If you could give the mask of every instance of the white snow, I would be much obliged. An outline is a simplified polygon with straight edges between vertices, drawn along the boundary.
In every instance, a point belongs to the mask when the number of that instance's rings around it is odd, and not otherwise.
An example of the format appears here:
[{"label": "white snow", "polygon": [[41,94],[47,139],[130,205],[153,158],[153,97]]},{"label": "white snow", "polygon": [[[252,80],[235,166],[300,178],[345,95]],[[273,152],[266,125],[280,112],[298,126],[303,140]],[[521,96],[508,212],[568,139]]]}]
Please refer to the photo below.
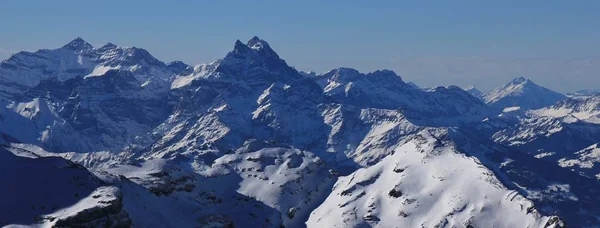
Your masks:
[{"label": "white snow", "polygon": [[307,223],[308,227],[353,227],[362,226],[385,227],[464,227],[469,224],[475,227],[541,227],[550,219],[529,210],[534,204],[514,191],[508,190],[496,179],[491,171],[480,165],[476,160],[457,153],[449,147],[435,147],[436,140],[425,130],[420,136],[397,148],[394,154],[385,158],[375,165],[361,169],[345,177],[341,177],[335,185],[333,191],[322,205],[313,212]]},{"label": "white snow", "polygon": [[515,107],[510,107],[504,108],[503,112],[511,112],[520,110],[520,107],[518,106],[513,106]]}]

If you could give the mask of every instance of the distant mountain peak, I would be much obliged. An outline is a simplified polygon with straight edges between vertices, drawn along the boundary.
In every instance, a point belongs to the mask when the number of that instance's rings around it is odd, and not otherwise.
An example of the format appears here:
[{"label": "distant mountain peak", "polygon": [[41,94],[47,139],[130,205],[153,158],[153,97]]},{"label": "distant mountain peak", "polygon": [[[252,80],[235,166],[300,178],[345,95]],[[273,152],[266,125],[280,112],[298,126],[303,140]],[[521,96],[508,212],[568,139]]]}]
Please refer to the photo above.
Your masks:
[{"label": "distant mountain peak", "polygon": [[268,47],[269,47],[268,43],[265,41],[256,36],[255,36],[249,40],[246,45],[252,49],[256,50],[260,50],[264,48],[265,46]]},{"label": "distant mountain peak", "polygon": [[473,94],[474,93],[476,93],[482,95],[483,93],[478,89],[474,86],[472,85],[469,86],[464,89],[464,90]]},{"label": "distant mountain peak", "polygon": [[268,43],[264,40],[256,36],[254,36],[245,44],[238,39],[235,43],[234,48],[234,52],[237,53],[243,53],[258,52],[269,55],[277,55],[271,48]]},{"label": "distant mountain peak", "polygon": [[236,49],[240,47],[247,47],[245,44],[238,39],[237,39],[234,45],[234,49]]},{"label": "distant mountain peak", "polygon": [[596,96],[600,95],[600,89],[586,89],[582,90],[579,90],[569,94],[571,96],[581,96],[585,97],[590,96]]},{"label": "distant mountain peak", "polygon": [[269,62],[273,64],[283,62],[275,51],[271,49],[269,45],[266,41],[254,36],[245,44],[238,39],[235,43],[233,51],[227,54],[226,59],[230,58],[241,59],[256,59],[254,60],[262,59],[261,61]]},{"label": "distant mountain peak", "polygon": [[234,49],[227,54],[224,58],[218,61],[218,65],[214,68],[214,72],[219,72],[223,75],[240,79],[243,78],[262,78],[259,80],[265,80],[270,82],[274,80],[282,80],[286,81],[299,79],[303,77],[294,68],[290,67],[274,50],[273,51],[267,42],[255,36],[252,38],[245,44],[238,40],[237,39],[234,45]]},{"label": "distant mountain peak", "polygon": [[526,78],[521,76],[522,77],[518,77],[513,79],[508,83],[511,84],[521,84],[532,83],[532,81]]},{"label": "distant mountain peak", "polygon": [[510,81],[505,85],[496,89],[486,92],[483,97],[487,103],[499,110],[509,107],[514,107],[519,106],[523,110],[532,109],[536,109],[551,105],[565,98],[564,95],[541,86],[526,78],[522,77],[518,77]]},{"label": "distant mountain peak", "polygon": [[376,70],[376,71],[364,74],[353,68],[343,67],[333,69],[327,72],[320,75],[322,77],[329,77],[334,80],[345,82],[350,82],[355,80],[361,77],[369,78],[369,80],[377,81],[387,83],[400,83],[404,84],[400,76],[397,75],[394,71],[385,69],[381,70]]},{"label": "distant mountain peak", "polygon": [[351,74],[356,75],[354,74],[359,74],[361,73],[357,70],[352,68],[345,67],[342,67],[332,70],[334,72],[347,74]]},{"label": "distant mountain peak", "polygon": [[65,45],[64,44],[63,48],[74,50],[89,50],[93,49],[93,47],[92,45],[88,43],[80,37],[78,37],[76,38]]},{"label": "distant mountain peak", "polygon": [[375,76],[392,79],[395,80],[395,79],[399,79],[402,81],[401,77],[394,72],[393,70],[384,69],[382,70],[377,70],[371,73],[367,74],[367,76]]},{"label": "distant mountain peak", "polygon": [[107,43],[100,48],[101,49],[113,49],[118,47],[119,46],[110,42],[109,42]]},{"label": "distant mountain peak", "polygon": [[482,92],[474,86],[473,85],[469,85],[465,90],[473,96],[481,100],[484,100],[483,96],[484,96],[483,92]]}]

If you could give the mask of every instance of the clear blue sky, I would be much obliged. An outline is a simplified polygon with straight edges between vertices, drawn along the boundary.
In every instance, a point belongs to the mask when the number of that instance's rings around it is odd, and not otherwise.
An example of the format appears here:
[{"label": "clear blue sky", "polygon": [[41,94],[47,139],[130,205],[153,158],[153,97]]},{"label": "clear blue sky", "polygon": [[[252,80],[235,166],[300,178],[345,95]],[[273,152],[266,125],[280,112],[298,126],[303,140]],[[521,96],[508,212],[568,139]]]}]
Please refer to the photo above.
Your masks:
[{"label": "clear blue sky", "polygon": [[79,36],[96,46],[111,42],[124,46],[135,46],[144,48],[163,61],[181,60],[189,64],[198,64],[221,58],[231,49],[236,39],[245,41],[255,35],[265,39],[291,65],[302,70],[322,71],[343,66],[368,71],[385,68],[394,70],[406,80],[425,86],[456,84],[462,86],[473,84],[484,89],[495,87],[514,77],[524,76],[550,88],[564,92],[582,88],[600,88],[600,1],[434,1],[345,1],[96,1],[46,1],[2,0],[0,4],[0,58],[4,59],[16,51],[58,47]]}]

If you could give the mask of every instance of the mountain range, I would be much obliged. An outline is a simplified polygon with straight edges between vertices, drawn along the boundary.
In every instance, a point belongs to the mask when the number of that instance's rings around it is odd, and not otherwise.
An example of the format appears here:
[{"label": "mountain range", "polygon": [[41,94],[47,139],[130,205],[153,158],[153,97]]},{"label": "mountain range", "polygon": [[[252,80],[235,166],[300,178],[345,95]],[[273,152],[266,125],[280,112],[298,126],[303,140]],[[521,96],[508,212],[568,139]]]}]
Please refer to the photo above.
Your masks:
[{"label": "mountain range", "polygon": [[0,182],[11,187],[0,190],[0,226],[79,227],[565,227],[598,227],[600,223],[600,177],[598,144],[600,137],[600,95],[568,96],[552,91],[524,78],[517,78],[494,90],[482,93],[474,87],[464,90],[457,86],[422,89],[387,69],[364,74],[352,68],[338,68],[320,74],[297,71],[278,55],[266,41],[254,36],[247,42],[235,41],[232,51],[214,62],[192,66],[179,62],[164,63],[142,48],[120,46],[110,43],[97,48],[78,38],[57,49],[16,53],[0,64]]}]

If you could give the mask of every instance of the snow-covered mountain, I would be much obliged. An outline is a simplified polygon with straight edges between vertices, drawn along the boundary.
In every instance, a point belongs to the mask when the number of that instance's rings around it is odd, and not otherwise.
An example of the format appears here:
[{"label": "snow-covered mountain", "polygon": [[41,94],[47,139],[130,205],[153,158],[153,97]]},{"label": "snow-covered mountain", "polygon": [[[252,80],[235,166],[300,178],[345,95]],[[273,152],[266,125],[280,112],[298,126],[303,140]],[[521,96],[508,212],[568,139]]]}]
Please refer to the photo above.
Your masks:
[{"label": "snow-covered mountain", "polygon": [[151,79],[168,80],[175,74],[179,73],[187,68],[182,62],[176,66],[172,64],[168,66],[155,58],[146,50],[134,47],[121,47],[111,43],[106,44],[99,48],[95,48],[81,38],[77,38],[60,48],[51,50],[45,49],[34,52],[18,52],[0,64],[0,89],[4,98],[9,97],[36,86],[44,80],[56,80],[61,82],[81,76],[85,78],[103,75],[110,70],[124,70],[132,72],[141,85]]},{"label": "snow-covered mountain", "polygon": [[[14,125],[14,120],[7,120],[2,123],[6,128],[2,130],[20,141],[44,146],[50,150],[60,152],[69,151],[84,152],[108,150],[118,152],[138,135],[149,131],[165,119],[169,114],[170,106],[168,102],[169,86],[167,82],[159,80],[149,80],[142,84],[136,79],[134,74],[128,71],[111,70],[98,77],[77,77],[61,81],[54,79],[43,80],[37,85],[14,96],[12,101],[6,107],[6,115],[14,116],[22,124],[32,126],[24,129]],[[15,111],[20,117],[10,113]]]},{"label": "snow-covered mountain", "polygon": [[44,145],[52,151],[71,151],[84,152],[108,150],[117,152],[130,143],[135,136],[149,131],[167,117],[170,109],[169,100],[170,84],[175,75],[185,72],[190,67],[181,62],[164,63],[151,56],[146,50],[134,47],[122,47],[109,43],[99,48],[94,48],[82,39],[78,38],[55,50],[40,50],[36,52],[19,52],[0,64],[0,86],[4,92],[4,99],[8,100],[5,107],[21,115],[35,126],[24,129],[12,126],[10,122],[5,122],[5,132],[13,136],[18,140],[38,145]]},{"label": "snow-covered mountain", "polygon": [[600,95],[595,95],[582,98],[570,98],[561,101],[551,106],[546,107],[538,110],[533,111],[536,115],[543,116],[548,116],[562,118],[571,118],[575,121],[579,120],[592,123],[600,124]]},{"label": "snow-covered mountain", "polygon": [[[20,210],[1,214],[0,225],[73,226],[95,225],[145,227],[357,227],[365,226],[450,227],[593,227],[600,224],[599,184],[594,176],[571,172],[568,167],[588,167],[595,162],[593,140],[598,138],[597,122],[541,114],[551,111],[535,110],[519,116],[500,115],[468,91],[452,86],[423,90],[410,85],[389,69],[364,74],[349,68],[338,68],[322,74],[299,72],[289,65],[262,39],[254,37],[247,42],[236,41],[232,50],[223,58],[210,63],[189,66],[181,62],[162,63],[142,49],[120,47],[111,43],[97,49],[78,38],[59,49],[17,53],[0,65],[0,83],[5,100],[0,107],[0,154],[1,184],[17,179],[23,183],[2,193],[1,199],[22,199],[34,194],[33,201],[44,204],[44,210],[26,210],[29,204],[15,205]],[[543,96],[532,82],[516,82],[491,106],[518,95]],[[592,100],[578,104],[556,104],[555,110],[569,109],[569,116],[593,112]],[[42,197],[61,189],[56,207],[45,206],[55,202]],[[551,159],[540,159],[549,148],[562,151]],[[54,186],[46,191],[35,190],[50,182],[67,184]],[[517,103],[529,109],[532,102]],[[35,166],[48,168],[44,170],[31,169]]]},{"label": "snow-covered mountain", "polygon": [[521,150],[539,159],[553,163],[592,179],[599,179],[600,173],[595,167],[599,165],[594,153],[594,149],[600,138],[600,125],[598,119],[598,97],[593,96],[584,98],[570,98],[560,101],[554,105],[535,110],[531,110],[522,115],[516,116],[501,115],[488,118],[481,122],[471,124],[466,127],[484,137],[501,144]]},{"label": "snow-covered mountain", "polygon": [[422,122],[426,124],[437,124],[444,125],[459,122],[466,122],[477,120],[486,114],[486,108],[484,104],[457,86],[440,87],[425,92],[406,83],[397,75],[393,71],[385,70],[364,74],[349,68],[339,68],[317,76],[316,80],[323,88],[325,94],[342,103],[360,107],[370,107],[386,109],[399,109],[406,116],[416,122]]},{"label": "snow-covered mountain", "polygon": [[543,87],[536,84],[530,80],[522,77],[520,77],[512,80],[503,86],[484,93],[483,95],[484,101],[495,110],[500,112],[507,108],[519,107],[522,110],[527,110],[536,109],[555,104],[557,102],[566,98],[566,96]]},{"label": "snow-covered mountain", "polygon": [[555,217],[544,217],[533,207],[533,203],[515,191],[506,189],[490,170],[482,166],[477,159],[456,152],[452,145],[446,145],[438,139],[444,131],[424,130],[403,145],[395,149],[395,153],[383,159],[375,165],[360,169],[345,177],[340,178],[333,188],[332,192],[322,205],[313,212],[307,224],[316,227],[356,227],[367,226],[390,227],[487,227],[493,225],[499,227],[549,227],[558,225],[560,221]]}]

